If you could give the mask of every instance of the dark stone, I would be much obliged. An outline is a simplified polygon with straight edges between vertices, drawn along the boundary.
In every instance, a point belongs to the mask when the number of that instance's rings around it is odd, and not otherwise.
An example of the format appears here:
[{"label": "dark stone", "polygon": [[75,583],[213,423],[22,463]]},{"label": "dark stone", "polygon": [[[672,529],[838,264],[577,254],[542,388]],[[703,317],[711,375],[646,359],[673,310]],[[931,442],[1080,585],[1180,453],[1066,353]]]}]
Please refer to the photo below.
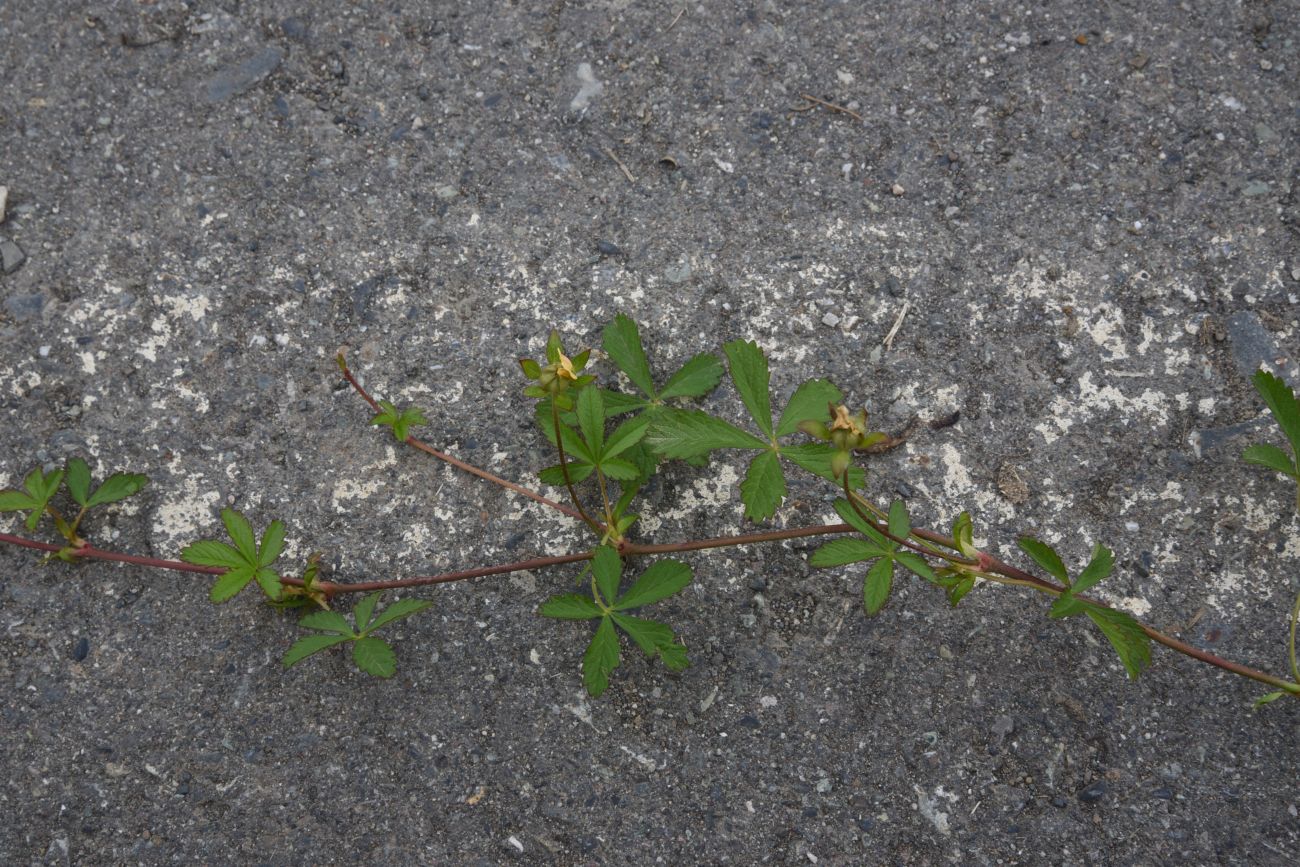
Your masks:
[{"label": "dark stone", "polygon": [[284,18],[280,23],[281,29],[287,39],[299,42],[304,42],[307,40],[309,31],[306,23],[296,16],[292,16]]},{"label": "dark stone", "polygon": [[868,832],[872,830],[874,826],[874,820],[870,818],[865,818],[858,820],[858,825],[861,831]]},{"label": "dark stone", "polygon": [[493,94],[486,97],[483,102],[484,107],[489,108],[493,108],[501,102],[503,95],[499,93]]},{"label": "dark stone", "polygon": [[0,239],[0,271],[6,274],[14,273],[26,260],[26,255],[20,246],[14,242],[7,239]]},{"label": "dark stone", "polygon": [[83,636],[76,643],[72,653],[74,660],[79,662],[85,660],[88,655],[90,647],[88,639]]},{"label": "dark stone", "polygon": [[750,589],[759,592],[766,590],[768,586],[768,584],[764,576],[759,575],[751,579],[748,585]]},{"label": "dark stone", "polygon": [[610,242],[602,240],[598,240],[596,244],[596,249],[601,255],[610,256],[617,256],[622,254],[622,250],[616,245]]},{"label": "dark stone", "polygon": [[1244,311],[1236,313],[1229,317],[1226,323],[1234,361],[1239,373],[1244,377],[1251,377],[1263,361],[1273,363],[1280,355],[1271,335],[1253,312]]},{"label": "dark stone", "polygon": [[209,103],[222,102],[251,88],[277,68],[283,60],[283,53],[278,47],[270,46],[234,65],[223,68],[210,78],[205,85],[205,95]]},{"label": "dark stone", "polygon": [[1064,796],[1058,795],[1053,797],[1051,801],[1052,806],[1059,808],[1064,808],[1068,806],[1068,801]]},{"label": "dark stone", "polygon": [[892,296],[897,297],[901,297],[905,294],[902,284],[897,278],[891,275],[884,282],[881,287],[885,291]]},{"label": "dark stone", "polygon": [[4,299],[4,308],[12,318],[19,322],[26,321],[40,315],[44,306],[45,299],[42,293],[32,293],[34,294],[14,295]]},{"label": "dark stone", "polygon": [[739,726],[747,728],[756,729],[762,727],[759,721],[754,715],[745,715],[738,722]]},{"label": "dark stone", "polygon": [[1086,803],[1092,803],[1101,800],[1107,792],[1107,784],[1103,780],[1099,780],[1092,783],[1078,792],[1077,796],[1080,801]]}]

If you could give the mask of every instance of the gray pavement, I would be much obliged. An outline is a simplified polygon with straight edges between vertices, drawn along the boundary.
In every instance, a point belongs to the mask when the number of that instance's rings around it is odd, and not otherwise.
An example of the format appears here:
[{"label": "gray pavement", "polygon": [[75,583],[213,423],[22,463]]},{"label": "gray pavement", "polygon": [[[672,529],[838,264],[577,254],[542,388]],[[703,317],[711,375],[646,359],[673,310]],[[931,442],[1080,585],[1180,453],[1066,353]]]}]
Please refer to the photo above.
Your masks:
[{"label": "gray pavement", "polygon": [[[827,375],[886,429],[961,416],[871,463],[876,492],[906,497],[917,523],[941,528],[970,508],[981,544],[1008,558],[1023,531],[1053,542],[1075,564],[1100,540],[1119,556],[1105,597],[1193,644],[1282,673],[1285,616],[1297,589],[1300,533],[1283,480],[1239,461],[1246,443],[1274,436],[1246,377],[1264,360],[1294,375],[1300,326],[1298,5],[1284,2],[1133,3],[411,2],[0,2],[0,407],[0,486],[15,484],[33,464],[86,456],[95,470],[147,472],[152,486],[87,529],[101,546],[164,558],[217,529],[221,505],[288,522],[290,561],[318,550],[337,581],[413,575],[573,550],[587,544],[573,524],[384,439],[333,366],[340,346],[377,394],[426,408],[428,439],[513,480],[551,464],[514,359],[538,354],[551,326],[585,346],[618,311],[640,322],[658,372],[742,336],[769,350],[776,392]],[[536,605],[572,582],[572,569],[462,583],[429,592],[435,607],[393,629],[400,671],[390,682],[361,676],[340,653],[281,670],[295,624],[247,597],[213,607],[204,578],[99,563],[42,567],[34,552],[0,548],[1,860],[9,864],[1293,864],[1300,860],[1300,704],[1250,710],[1259,688],[1163,650],[1136,684],[1084,623],[1049,621],[1043,600],[1008,588],[978,588],[954,611],[932,587],[905,581],[881,617],[865,620],[853,570],[811,571],[800,543],[689,555],[696,584],[660,610],[689,645],[693,667],[675,676],[631,650],[602,700],[583,695],[578,667],[586,630],[535,616]],[[674,466],[648,494],[641,538],[662,541],[748,530],[734,485],[744,465],[724,455],[705,470]],[[800,478],[775,526],[833,520],[832,490]],[[724,387],[705,406],[739,419],[740,402]]]}]

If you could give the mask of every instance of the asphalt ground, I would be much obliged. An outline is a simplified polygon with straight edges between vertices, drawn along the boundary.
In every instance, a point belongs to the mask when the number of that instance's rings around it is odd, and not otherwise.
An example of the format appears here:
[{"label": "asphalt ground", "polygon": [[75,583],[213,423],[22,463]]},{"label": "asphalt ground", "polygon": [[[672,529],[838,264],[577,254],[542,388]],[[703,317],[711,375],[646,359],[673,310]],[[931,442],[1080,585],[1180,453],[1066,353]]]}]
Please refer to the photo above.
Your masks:
[{"label": "asphalt ground", "polygon": [[[100,547],[165,558],[218,531],[221,506],[289,525],[286,565],[319,550],[332,580],[375,580],[582,550],[589,542],[575,523],[387,440],[337,374],[339,348],[376,395],[425,408],[428,441],[527,485],[553,458],[534,424],[516,358],[538,355],[552,326],[574,347],[594,345],[617,312],[639,321],[657,374],[733,338],[754,339],[768,352],[779,397],[810,377],[829,377],[885,431],[921,424],[905,445],[870,461],[873,492],[906,499],[916,524],[942,529],[969,508],[981,546],[1011,560],[1023,532],[1051,541],[1074,566],[1100,541],[1118,553],[1102,597],[1199,647],[1281,674],[1300,551],[1292,488],[1239,458],[1248,442],[1281,442],[1248,378],[1262,362],[1295,378],[1300,260],[1296,230],[1300,7],[1292,3],[828,3],[0,2],[0,407],[0,486],[81,455],[96,472],[146,472],[150,487],[86,527]],[[1050,621],[1043,597],[1014,588],[979,587],[954,611],[933,587],[904,580],[880,617],[862,616],[859,571],[809,569],[810,541],[690,554],[694,585],[656,610],[687,643],[693,666],[674,675],[629,647],[606,695],[587,699],[578,668],[588,628],[537,617],[539,603],[572,585],[576,570],[542,570],[425,590],[433,608],[390,629],[400,668],[391,681],[362,676],[340,652],[281,669],[297,626],[246,594],[220,607],[206,602],[209,579],[115,564],[42,565],[35,551],[0,548],[1,860],[59,864],[1293,864],[1300,860],[1298,705],[1250,709],[1262,688],[1161,649],[1136,683],[1086,623]],[[674,464],[646,494],[638,540],[661,541],[755,531],[739,504],[740,457],[724,454],[703,470]],[[775,528],[834,520],[827,484],[795,476]],[[724,386],[702,406],[739,421],[741,402]]]}]

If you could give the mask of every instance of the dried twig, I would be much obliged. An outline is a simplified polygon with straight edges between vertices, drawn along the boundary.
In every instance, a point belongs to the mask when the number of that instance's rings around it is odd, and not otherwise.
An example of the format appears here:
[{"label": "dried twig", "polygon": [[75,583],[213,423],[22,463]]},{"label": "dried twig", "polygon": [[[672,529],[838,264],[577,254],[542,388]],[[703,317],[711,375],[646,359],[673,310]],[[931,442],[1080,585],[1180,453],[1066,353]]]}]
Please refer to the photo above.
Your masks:
[{"label": "dried twig", "polygon": [[[811,103],[822,106],[834,112],[846,114],[854,118],[860,122],[864,120],[860,114],[846,107],[826,101],[807,93],[801,93],[799,97]],[[794,110],[809,110],[807,109],[791,109]]]},{"label": "dried twig", "polygon": [[637,181],[625,164],[621,161],[609,147],[604,147],[604,152],[620,169],[630,183],[635,184]]},{"label": "dried twig", "polygon": [[683,16],[686,10],[686,6],[683,6],[679,11],[672,21],[664,31],[665,33],[671,30]]},{"label": "dried twig", "polygon": [[906,316],[910,308],[910,302],[905,300],[903,306],[898,316],[884,339],[883,344],[887,350],[892,351],[892,342],[899,331]]}]

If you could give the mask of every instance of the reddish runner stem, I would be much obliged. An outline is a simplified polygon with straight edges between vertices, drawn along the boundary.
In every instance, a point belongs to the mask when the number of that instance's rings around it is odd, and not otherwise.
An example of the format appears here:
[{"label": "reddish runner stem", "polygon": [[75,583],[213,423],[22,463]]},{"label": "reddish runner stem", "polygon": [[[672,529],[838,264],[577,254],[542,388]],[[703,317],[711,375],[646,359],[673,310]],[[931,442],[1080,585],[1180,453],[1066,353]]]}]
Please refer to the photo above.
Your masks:
[{"label": "reddish runner stem", "polygon": [[[413,436],[407,436],[405,443],[461,470],[552,508],[568,516],[581,520],[584,518],[577,510],[546,497],[521,485],[511,482],[435,448]],[[345,356],[340,352],[336,359],[343,375],[352,387],[377,413],[381,411],[379,404],[359,382],[348,367]]]}]

